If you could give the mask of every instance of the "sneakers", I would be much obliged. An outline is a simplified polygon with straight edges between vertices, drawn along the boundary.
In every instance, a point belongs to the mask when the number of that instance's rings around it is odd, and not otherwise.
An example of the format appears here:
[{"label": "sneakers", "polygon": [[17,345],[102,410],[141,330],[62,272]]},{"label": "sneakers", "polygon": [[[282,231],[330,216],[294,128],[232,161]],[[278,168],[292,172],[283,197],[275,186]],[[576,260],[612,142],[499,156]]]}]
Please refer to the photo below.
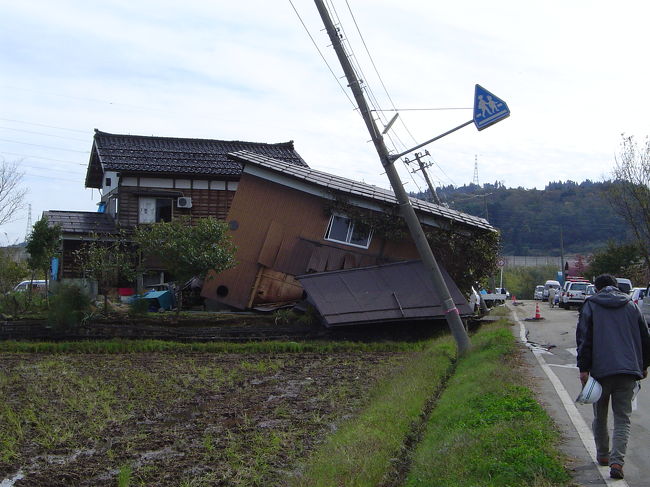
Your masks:
[{"label": "sneakers", "polygon": [[609,457],[598,457],[597,459],[597,463],[601,466],[609,466]]},{"label": "sneakers", "polygon": [[612,464],[610,470],[610,477],[614,479],[623,479],[624,477],[623,471],[623,467],[619,464]]}]

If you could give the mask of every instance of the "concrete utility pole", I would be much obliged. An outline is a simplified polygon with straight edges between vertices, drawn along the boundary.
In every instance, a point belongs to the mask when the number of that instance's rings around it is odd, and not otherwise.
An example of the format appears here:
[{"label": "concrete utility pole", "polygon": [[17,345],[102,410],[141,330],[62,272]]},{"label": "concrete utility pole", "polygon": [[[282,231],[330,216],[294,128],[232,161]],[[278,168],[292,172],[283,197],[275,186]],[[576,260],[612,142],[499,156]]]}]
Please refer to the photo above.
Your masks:
[{"label": "concrete utility pole", "polygon": [[448,325],[457,345],[459,355],[466,353],[472,346],[458,311],[447,287],[420,223],[400,179],[384,141],[381,133],[376,127],[359,81],[349,60],[337,31],[322,0],[315,0],[317,8],[354,96],[383,166],[399,204],[400,211],[406,222],[421,258],[430,277],[434,289],[440,296]]},{"label": "concrete utility pole", "polygon": [[[441,201],[438,196],[426,170],[427,165],[421,159],[424,154],[416,152],[414,155],[417,161],[426,181],[430,191],[432,200],[435,204],[442,205]],[[430,155],[427,150],[424,155]]]}]

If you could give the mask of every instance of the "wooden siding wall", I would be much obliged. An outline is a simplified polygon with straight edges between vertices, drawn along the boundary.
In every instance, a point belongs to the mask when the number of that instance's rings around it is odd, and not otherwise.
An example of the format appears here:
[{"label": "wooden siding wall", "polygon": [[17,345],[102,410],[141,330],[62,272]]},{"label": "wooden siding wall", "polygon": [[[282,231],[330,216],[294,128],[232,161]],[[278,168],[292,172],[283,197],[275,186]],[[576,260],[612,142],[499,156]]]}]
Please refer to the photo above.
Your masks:
[{"label": "wooden siding wall", "polygon": [[59,278],[63,279],[70,278],[76,278],[82,276],[81,267],[76,262],[74,258],[74,252],[80,249],[84,241],[80,240],[69,240],[65,239],[63,243],[62,255],[60,256],[59,269]]},{"label": "wooden siding wall", "polygon": [[[192,208],[177,208],[174,196],[173,216],[183,215],[201,218],[211,216],[224,220],[227,215],[236,191],[224,190],[198,189],[178,189],[160,188],[161,192],[176,192],[192,199]],[[139,198],[145,195],[142,188],[128,186],[120,188],[119,196],[118,220],[121,226],[132,227],[138,225],[139,211]],[[156,188],[147,187],[146,191],[153,191],[152,197],[156,197]],[[157,196],[164,198],[165,196]]]},{"label": "wooden siding wall", "polygon": [[[238,248],[236,258],[238,265],[234,268],[207,279],[202,292],[202,296],[242,309],[249,307],[252,302],[264,301],[265,296],[259,294],[251,296],[253,292],[264,293],[264,286],[258,288],[260,272],[267,268],[295,275],[315,271],[330,270],[376,264],[380,261],[397,261],[417,258],[417,251],[410,241],[399,243],[387,243],[377,236],[373,237],[369,250],[323,240],[330,217],[326,211],[327,201],[322,198],[244,173],[242,177],[227,218],[228,222],[237,222],[237,229],[231,232],[233,241]],[[295,294],[295,290],[287,289],[287,293]],[[223,289],[227,289],[228,295],[223,295]],[[216,294],[221,287],[222,295]]]}]

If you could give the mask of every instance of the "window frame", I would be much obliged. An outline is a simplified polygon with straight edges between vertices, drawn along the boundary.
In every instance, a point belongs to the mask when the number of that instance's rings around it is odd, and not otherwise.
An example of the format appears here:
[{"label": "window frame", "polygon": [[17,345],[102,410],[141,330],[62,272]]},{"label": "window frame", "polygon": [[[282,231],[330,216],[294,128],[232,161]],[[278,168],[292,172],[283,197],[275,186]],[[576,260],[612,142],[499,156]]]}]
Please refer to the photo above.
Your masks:
[{"label": "window frame", "polygon": [[[370,226],[363,224],[368,227],[367,236],[365,245],[363,245],[351,242],[351,240],[354,235],[355,227],[356,223],[354,219],[343,214],[337,213],[333,213],[330,218],[327,225],[324,237],[324,240],[333,242],[358,248],[368,249],[371,243],[373,234],[373,230]],[[335,218],[348,220],[346,236],[346,241],[331,237],[331,232]]]}]

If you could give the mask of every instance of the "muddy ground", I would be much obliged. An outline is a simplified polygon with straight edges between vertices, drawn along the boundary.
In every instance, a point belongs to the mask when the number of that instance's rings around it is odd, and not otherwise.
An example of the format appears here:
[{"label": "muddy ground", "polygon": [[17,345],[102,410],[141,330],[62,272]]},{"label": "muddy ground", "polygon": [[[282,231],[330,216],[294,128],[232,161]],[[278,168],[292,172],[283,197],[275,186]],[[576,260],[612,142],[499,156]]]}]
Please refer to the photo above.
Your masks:
[{"label": "muddy ground", "polygon": [[113,486],[120,485],[191,486],[283,486],[300,473],[301,462],[330,433],[367,403],[369,389],[381,378],[398,372],[408,353],[356,352],[341,353],[252,355],[141,353],[117,355],[79,355],[3,354],[0,359],[0,479],[12,479],[8,486]]}]

